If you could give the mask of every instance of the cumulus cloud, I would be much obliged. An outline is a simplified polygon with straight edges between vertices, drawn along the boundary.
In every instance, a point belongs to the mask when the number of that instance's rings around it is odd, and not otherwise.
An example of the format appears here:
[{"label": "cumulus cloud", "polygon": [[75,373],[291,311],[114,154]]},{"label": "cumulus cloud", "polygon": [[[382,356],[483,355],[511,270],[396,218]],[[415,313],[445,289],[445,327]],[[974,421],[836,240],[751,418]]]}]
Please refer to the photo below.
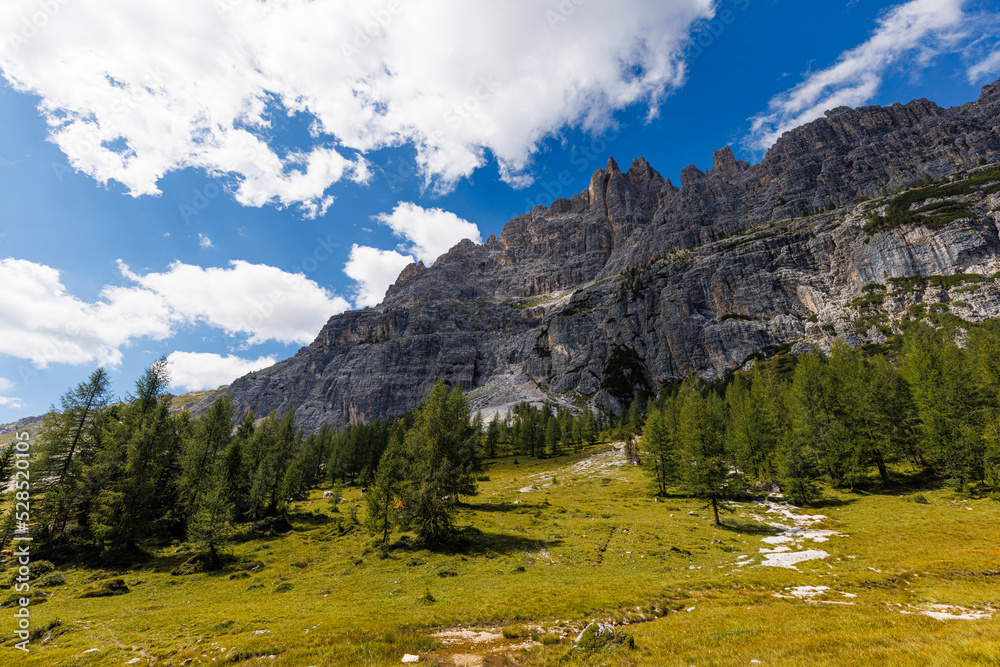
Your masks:
[{"label": "cumulus cloud", "polygon": [[440,208],[426,209],[412,203],[400,202],[391,213],[385,213],[375,216],[377,220],[391,228],[396,236],[404,239],[409,242],[409,246],[404,245],[398,248],[428,265],[463,239],[468,239],[476,243],[482,243],[480,231],[476,225]]},{"label": "cumulus cloud", "polygon": [[291,274],[275,267],[236,260],[230,262],[229,268],[207,268],[175,262],[166,272],[137,275],[124,263],[118,262],[123,275],[162,302],[174,319],[188,323],[202,323],[222,329],[227,333],[248,335],[248,344],[257,344],[272,340],[284,343],[308,344],[330,316],[348,310],[349,304],[344,298],[334,295],[301,273]]},{"label": "cumulus cloud", "polygon": [[52,363],[82,364],[95,361],[101,364],[118,365],[123,357],[119,349],[135,338],[144,337],[161,340],[171,336],[173,316],[162,300],[136,290],[117,286],[104,287],[97,302],[85,302],[68,293],[56,269],[29,261],[8,258],[0,260],[0,282],[4,287],[0,292],[0,353],[31,361],[37,367],[45,367]]},{"label": "cumulus cloud", "polygon": [[[445,190],[495,155],[504,178],[520,185],[528,181],[524,172],[541,140],[569,126],[599,131],[610,122],[612,112],[636,103],[655,105],[684,79],[682,52],[694,23],[713,16],[713,0],[619,0],[611,12],[605,4],[572,0],[559,3],[528,0],[454,2],[447,0],[316,2],[309,0],[152,0],[83,0],[63,1],[7,0],[0,7],[0,70],[14,88],[37,96],[53,142],[66,154],[72,166],[103,183],[118,181],[133,195],[154,194],[166,173],[190,167],[229,178],[235,199],[248,206],[299,206],[307,216],[321,215],[333,202],[327,188],[345,178],[364,183],[371,176],[366,154],[386,146],[413,145],[423,176]],[[298,147],[277,139],[291,117],[309,124],[311,138]]]},{"label": "cumulus cloud", "polygon": [[171,387],[192,391],[216,388],[230,383],[234,380],[248,373],[266,368],[277,362],[274,357],[261,357],[255,360],[246,359],[231,355],[224,356],[211,353],[173,352],[167,358]]},{"label": "cumulus cloud", "polygon": [[120,262],[123,283],[104,287],[95,302],[86,302],[67,292],[57,269],[25,260],[7,258],[0,261],[0,353],[31,361],[38,368],[54,363],[120,365],[123,349],[139,338],[167,339],[174,335],[177,325],[203,324],[246,337],[247,345],[271,341],[305,344],[311,341],[329,316],[349,308],[347,300],[334,295],[301,274],[288,273],[274,267],[235,261],[227,268],[204,268],[176,262],[165,272],[139,275]]},{"label": "cumulus cloud", "polygon": [[929,64],[940,52],[961,50],[967,43],[967,36],[961,32],[969,17],[962,11],[966,0],[912,0],[892,9],[879,20],[877,28],[866,42],[842,54],[834,66],[808,75],[799,85],[771,99],[768,110],[753,118],[748,143],[753,149],[766,150],[786,131],[820,117],[828,110],[840,106],[859,106],[868,103],[877,94],[887,70],[906,59],[906,69],[919,69]]},{"label": "cumulus cloud", "polygon": [[381,250],[376,248],[354,244],[343,272],[357,283],[354,303],[359,308],[378,305],[382,300],[388,287],[393,284],[403,268],[414,262],[414,257],[390,250]]},{"label": "cumulus cloud", "polygon": [[214,248],[214,246],[210,238],[203,234],[199,233],[199,246],[204,249]]}]

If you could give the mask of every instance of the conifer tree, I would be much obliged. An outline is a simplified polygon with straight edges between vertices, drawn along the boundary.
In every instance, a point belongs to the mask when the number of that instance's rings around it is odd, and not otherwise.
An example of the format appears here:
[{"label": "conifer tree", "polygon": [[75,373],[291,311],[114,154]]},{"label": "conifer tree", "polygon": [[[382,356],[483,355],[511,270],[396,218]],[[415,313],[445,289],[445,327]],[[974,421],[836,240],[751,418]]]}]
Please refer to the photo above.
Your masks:
[{"label": "conifer tree", "polygon": [[484,442],[484,456],[487,458],[495,458],[497,455],[497,450],[500,439],[499,412],[489,423]]},{"label": "conifer tree", "polygon": [[83,470],[92,462],[100,443],[100,416],[111,400],[109,376],[103,368],[97,368],[87,380],[62,396],[59,411],[52,411],[45,420],[39,437],[41,453],[39,466],[42,471],[40,489],[42,496],[40,524],[52,529],[45,536],[49,541],[64,531],[69,521],[87,502],[87,489],[83,481]]},{"label": "conifer tree", "polygon": [[561,454],[560,437],[560,426],[557,419],[550,416],[547,421],[546,432],[546,454],[549,456],[557,456]]},{"label": "conifer tree", "polygon": [[387,547],[389,535],[399,514],[397,507],[403,497],[406,484],[406,462],[404,449],[405,431],[402,427],[397,427],[380,462],[373,482],[365,494],[365,499],[367,510],[365,526],[370,533],[381,536],[381,543],[383,548]]},{"label": "conifer tree", "polygon": [[405,436],[404,447],[409,462],[409,487],[405,504],[406,519],[422,538],[430,542],[438,542],[448,537],[453,531],[454,510],[459,494],[470,495],[476,492],[475,475],[480,468],[477,437],[471,426],[467,401],[458,385],[449,393],[443,380],[435,385],[417,413],[414,424]]},{"label": "conifer tree", "polygon": [[644,454],[643,461],[647,470],[651,474],[657,495],[666,496],[667,487],[677,479],[677,466],[678,444],[677,440],[679,405],[675,396],[667,396],[662,403],[662,407],[653,407],[648,413],[643,432],[643,446]]},{"label": "conifer tree", "polygon": [[724,403],[711,391],[704,397],[690,378],[682,386],[680,395],[681,403],[678,434],[679,446],[678,466],[681,486],[690,496],[706,500],[713,510],[715,524],[720,526],[719,508],[743,492],[745,487],[740,475],[735,469],[735,460],[725,448],[725,422]]},{"label": "conifer tree", "polygon": [[129,554],[135,550],[139,538],[152,532],[168,530],[172,520],[168,513],[176,506],[176,480],[181,439],[179,431],[180,420],[172,418],[168,410],[170,399],[164,395],[169,379],[165,359],[161,358],[147,369],[136,383],[136,394],[129,397],[130,403],[122,407],[116,419],[107,425],[102,446],[88,474],[89,482],[99,489],[91,513],[91,524],[95,535],[103,546],[121,554]]}]

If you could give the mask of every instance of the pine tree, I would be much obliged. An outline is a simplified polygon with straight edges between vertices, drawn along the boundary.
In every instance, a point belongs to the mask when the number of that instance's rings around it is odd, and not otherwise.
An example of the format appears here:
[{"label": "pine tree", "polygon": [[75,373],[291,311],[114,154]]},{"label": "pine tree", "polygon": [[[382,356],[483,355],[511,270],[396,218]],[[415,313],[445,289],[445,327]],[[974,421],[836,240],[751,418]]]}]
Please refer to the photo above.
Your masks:
[{"label": "pine tree", "polygon": [[48,414],[39,437],[41,453],[40,464],[42,482],[39,489],[43,497],[41,505],[41,525],[50,526],[52,531],[44,537],[51,540],[64,531],[71,517],[87,503],[88,492],[82,477],[84,468],[92,462],[100,443],[100,416],[111,400],[109,375],[102,367],[93,372],[87,380],[62,396],[60,404],[61,411]]},{"label": "pine tree", "polygon": [[658,496],[666,496],[667,487],[677,479],[677,438],[679,407],[676,397],[668,396],[663,401],[661,408],[654,407],[648,413],[643,432],[644,463],[647,470],[651,475]]},{"label": "pine tree", "polygon": [[193,433],[185,440],[181,463],[181,471],[178,483],[181,501],[192,513],[199,504],[201,494],[210,484],[223,483],[225,478],[222,463],[231,443],[233,430],[233,411],[231,395],[226,395],[211,405],[204,415],[197,420]]},{"label": "pine tree", "polygon": [[780,383],[773,373],[762,371],[757,364],[749,380],[737,376],[726,392],[726,400],[728,408],[728,425],[727,432],[728,446],[734,453],[744,474],[757,481],[769,482],[774,479],[774,463],[777,447],[787,434],[783,395]]},{"label": "pine tree", "polygon": [[590,409],[586,409],[583,416],[582,428],[582,440],[589,446],[596,445],[598,433],[598,428],[595,423],[594,414]]},{"label": "pine tree", "polygon": [[706,500],[713,510],[715,524],[720,526],[719,507],[744,492],[744,483],[734,467],[735,460],[725,448],[725,426],[724,403],[712,391],[703,397],[693,381],[689,379],[682,387],[678,437],[679,441],[679,475],[682,488],[693,497]]},{"label": "pine tree", "polygon": [[500,438],[499,413],[497,413],[488,425],[484,443],[484,456],[487,458],[495,458],[497,455],[497,449]]},{"label": "pine tree", "polygon": [[549,456],[557,456],[561,454],[560,439],[560,427],[557,419],[550,416],[547,421],[546,430],[546,454]]},{"label": "pine tree", "polygon": [[467,401],[458,385],[449,393],[444,382],[440,381],[434,387],[418,412],[412,429],[405,435],[404,448],[410,463],[409,478],[411,482],[405,503],[406,521],[428,542],[438,542],[447,538],[453,531],[453,517],[459,494],[470,495],[476,492],[475,475],[480,469],[477,437],[471,426]]},{"label": "pine tree", "polygon": [[179,431],[180,420],[172,417],[168,410],[170,399],[164,395],[169,379],[165,360],[161,358],[144,372],[136,384],[136,394],[129,397],[130,403],[119,410],[118,417],[105,428],[104,441],[92,467],[87,472],[88,482],[99,489],[90,513],[92,529],[100,544],[121,554],[128,554],[135,550],[139,539],[158,531],[167,532],[172,521],[169,512],[177,505],[176,482],[181,439]]},{"label": "pine tree", "polygon": [[231,533],[233,514],[233,503],[227,488],[221,465],[208,473],[189,515],[187,530],[188,540],[192,542],[202,551],[207,553],[211,566],[219,565],[218,545]]},{"label": "pine tree", "polygon": [[971,357],[970,364],[973,369],[978,390],[982,399],[981,429],[983,457],[983,479],[993,490],[1000,489],[1000,320],[989,320],[970,332],[967,348]]},{"label": "pine tree", "polygon": [[921,449],[924,456],[933,467],[950,479],[959,490],[970,480],[981,478],[984,446],[979,430],[987,400],[976,381],[973,366],[965,359],[965,352],[952,343],[943,341],[941,333],[926,326],[916,326],[908,330],[901,361],[902,372],[911,390],[919,422]]},{"label": "pine tree", "polygon": [[396,522],[398,504],[404,496],[406,464],[404,453],[405,430],[400,427],[395,430],[380,462],[373,482],[365,494],[367,512],[365,522],[365,526],[370,533],[377,535],[381,534],[381,543],[383,548],[387,547],[389,534]]}]

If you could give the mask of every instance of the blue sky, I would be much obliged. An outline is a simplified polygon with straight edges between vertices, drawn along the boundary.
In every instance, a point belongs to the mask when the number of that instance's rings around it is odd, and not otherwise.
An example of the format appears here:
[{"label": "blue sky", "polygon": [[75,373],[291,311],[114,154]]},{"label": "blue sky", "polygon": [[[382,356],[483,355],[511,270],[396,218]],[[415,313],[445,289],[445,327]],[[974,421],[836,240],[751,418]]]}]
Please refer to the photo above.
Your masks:
[{"label": "blue sky", "polygon": [[890,104],[924,96],[944,106],[966,103],[1000,75],[1000,3],[969,0],[810,0],[623,0],[612,4],[589,0],[511,0],[507,2],[263,0],[10,0],[0,13],[0,423],[43,411],[100,364],[110,369],[117,393],[124,395],[145,366],[167,355],[177,391],[213,387],[294,353],[335,313],[376,304],[405,263],[432,260],[463,237],[481,241],[532,206],[585,190],[592,172],[613,156],[624,169],[640,155],[677,184],[687,164],[710,168],[713,150],[730,144],[741,159],[758,162],[775,136],[838,105]]}]

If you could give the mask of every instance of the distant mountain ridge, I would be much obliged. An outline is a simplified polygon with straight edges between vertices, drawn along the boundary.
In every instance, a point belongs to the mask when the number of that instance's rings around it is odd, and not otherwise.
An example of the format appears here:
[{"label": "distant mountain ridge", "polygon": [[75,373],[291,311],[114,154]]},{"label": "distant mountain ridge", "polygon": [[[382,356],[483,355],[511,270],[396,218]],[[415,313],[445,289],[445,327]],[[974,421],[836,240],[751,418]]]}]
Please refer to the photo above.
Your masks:
[{"label": "distant mountain ridge", "polygon": [[1000,291],[989,281],[955,299],[949,290],[915,287],[859,308],[856,299],[866,286],[896,277],[1000,273],[999,198],[989,180],[952,198],[963,214],[941,227],[913,223],[877,230],[870,224],[899,189],[953,175],[959,179],[1000,162],[1000,84],[986,85],[979,100],[946,110],[924,99],[888,107],[839,108],[782,136],[758,165],[736,160],[729,147],[715,152],[713,169],[684,168],[678,188],[640,157],[623,173],[613,160],[593,174],[588,190],[515,218],[482,245],[463,240],[429,267],[416,263],[405,268],[378,307],[332,316],[313,343],[289,359],[234,381],[230,389],[241,412],[296,411],[300,426],[311,431],[326,421],[339,425],[400,414],[416,407],[439,378],[463,384],[475,407],[489,412],[526,400],[619,408],[631,387],[644,386],[652,391],[691,372],[714,378],[769,346],[798,343],[827,347],[836,336],[857,343],[880,341],[916,302],[963,302],[953,314],[969,321],[1000,315]]}]

